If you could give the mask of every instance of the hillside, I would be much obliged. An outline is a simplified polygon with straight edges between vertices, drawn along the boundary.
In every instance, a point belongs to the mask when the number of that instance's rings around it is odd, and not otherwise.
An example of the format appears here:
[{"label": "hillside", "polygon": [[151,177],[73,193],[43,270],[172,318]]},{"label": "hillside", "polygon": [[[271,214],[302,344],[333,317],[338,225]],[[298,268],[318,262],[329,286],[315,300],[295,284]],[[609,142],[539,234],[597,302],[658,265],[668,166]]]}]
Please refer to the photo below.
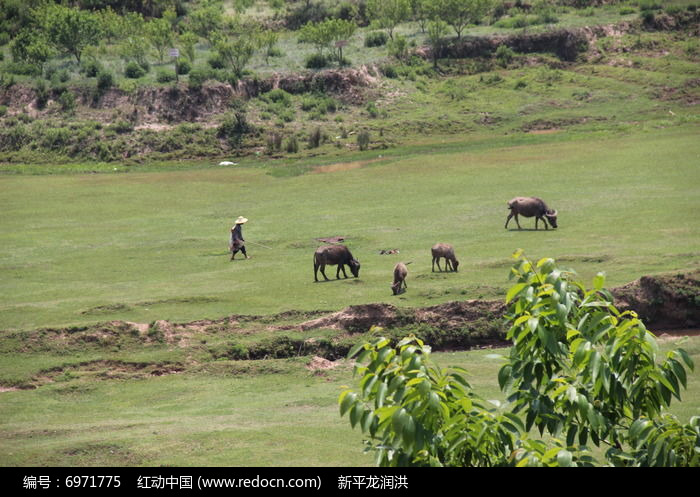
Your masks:
[{"label": "hillside", "polygon": [[[332,160],[363,149],[387,149],[430,137],[506,136],[567,131],[623,132],[635,129],[697,122],[696,104],[700,99],[700,49],[697,41],[700,11],[690,2],[668,2],[663,9],[641,2],[602,2],[601,6],[579,9],[554,1],[495,9],[477,25],[468,27],[460,38],[446,30],[437,45],[431,42],[421,23],[408,19],[396,27],[396,42],[370,22],[357,1],[350,22],[356,25],[344,48],[342,65],[330,60],[328,50],[322,69],[306,69],[303,64],[317,52],[311,43],[299,43],[302,31],[294,22],[304,3],[291,3],[283,10],[269,10],[263,2],[253,2],[227,19],[274,35],[275,43],[256,50],[239,74],[222,63],[222,47],[195,35],[190,56],[177,59],[188,71],[176,78],[173,60],[146,51],[143,71],[132,74],[133,65],[117,35],[101,40],[98,48],[86,46],[80,64],[70,55],[55,55],[37,66],[15,60],[17,39],[5,45],[0,86],[0,162],[7,164],[118,162],[120,166],[175,159],[234,160],[247,155],[289,160],[321,155]],[[169,39],[171,45],[178,45],[205,4],[183,1],[182,13],[172,20],[176,35]],[[327,18],[349,14],[323,6]],[[223,31],[234,41],[240,31]]]}]

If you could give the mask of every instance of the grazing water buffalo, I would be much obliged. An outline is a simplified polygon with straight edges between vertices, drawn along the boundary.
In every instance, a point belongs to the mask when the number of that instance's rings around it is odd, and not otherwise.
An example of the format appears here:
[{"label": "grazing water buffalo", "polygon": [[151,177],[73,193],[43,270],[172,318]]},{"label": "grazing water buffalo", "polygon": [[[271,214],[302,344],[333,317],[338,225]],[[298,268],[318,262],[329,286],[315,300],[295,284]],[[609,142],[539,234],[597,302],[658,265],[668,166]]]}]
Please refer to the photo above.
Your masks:
[{"label": "grazing water buffalo", "polygon": [[317,276],[317,272],[319,268],[325,280],[328,280],[325,271],[325,265],[338,265],[336,275],[338,280],[341,268],[346,279],[347,277],[344,266],[348,265],[354,277],[358,277],[360,268],[360,263],[352,255],[348,248],[343,245],[326,245],[318,248],[314,254],[314,275],[315,281],[318,281]]},{"label": "grazing water buffalo", "polygon": [[400,262],[395,265],[394,270],[394,281],[391,287],[394,295],[401,293],[402,285],[405,290],[408,287],[405,280],[407,275],[407,269],[406,264]]},{"label": "grazing water buffalo", "polygon": [[459,263],[455,256],[453,245],[442,243],[438,243],[431,248],[432,258],[432,270],[434,273],[434,267],[437,262],[438,269],[442,271],[439,262],[440,258],[445,258],[445,270],[451,270],[457,272],[457,270]]},{"label": "grazing water buffalo", "polygon": [[514,217],[519,229],[522,229],[518,220],[519,215],[526,217],[536,217],[535,229],[538,229],[538,223],[541,219],[548,230],[547,219],[553,228],[557,228],[557,211],[548,208],[542,199],[535,197],[517,197],[508,202],[508,207],[511,211],[507,218],[505,226],[506,229],[511,218]]}]

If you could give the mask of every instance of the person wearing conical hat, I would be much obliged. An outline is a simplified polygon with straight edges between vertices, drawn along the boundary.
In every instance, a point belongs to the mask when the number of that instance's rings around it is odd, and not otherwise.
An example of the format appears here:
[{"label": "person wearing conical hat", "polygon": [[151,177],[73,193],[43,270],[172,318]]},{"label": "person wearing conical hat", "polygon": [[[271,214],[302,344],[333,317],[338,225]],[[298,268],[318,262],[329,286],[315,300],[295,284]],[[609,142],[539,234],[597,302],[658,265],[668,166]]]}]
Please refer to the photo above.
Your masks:
[{"label": "person wearing conical hat", "polygon": [[234,260],[235,255],[238,251],[242,252],[246,259],[250,258],[249,257],[246,252],[243,235],[242,234],[242,226],[249,220],[243,216],[239,216],[236,220],[234,225],[231,229],[230,242],[229,247],[232,255],[230,260]]}]

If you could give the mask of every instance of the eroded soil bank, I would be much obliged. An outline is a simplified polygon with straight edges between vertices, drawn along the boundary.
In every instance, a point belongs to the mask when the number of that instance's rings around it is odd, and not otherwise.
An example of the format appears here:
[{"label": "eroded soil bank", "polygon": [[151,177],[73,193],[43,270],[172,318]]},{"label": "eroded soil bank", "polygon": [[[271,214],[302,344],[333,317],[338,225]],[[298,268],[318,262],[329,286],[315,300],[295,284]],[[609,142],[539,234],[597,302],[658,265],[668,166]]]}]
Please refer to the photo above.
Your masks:
[{"label": "eroded soil bank", "polygon": [[[332,358],[344,352],[351,337],[369,332],[372,327],[381,327],[391,334],[406,334],[412,332],[423,336],[434,348],[467,349],[497,343],[505,343],[506,323],[506,307],[503,300],[465,300],[418,308],[403,308],[383,303],[376,303],[350,306],[338,312],[320,311],[288,311],[270,316],[232,315],[216,320],[201,320],[185,323],[175,323],[160,319],[149,324],[124,321],[114,321],[88,326],[55,329],[51,328],[6,334],[4,336],[20,338],[26,352],[53,349],[47,342],[59,342],[65,350],[89,347],[129,346],[125,341],[143,344],[160,343],[180,348],[190,348],[194,337],[199,340],[203,336],[220,337],[252,337],[265,335],[264,339],[271,347],[285,335],[292,350],[301,343],[303,350]],[[675,330],[692,331],[700,328],[700,271],[657,276],[647,276],[611,291],[619,310],[635,310],[650,331],[671,333]],[[241,359],[286,356],[284,352],[269,350],[265,347],[247,346],[247,353],[241,353]],[[322,330],[327,332],[322,340],[313,338]]]}]

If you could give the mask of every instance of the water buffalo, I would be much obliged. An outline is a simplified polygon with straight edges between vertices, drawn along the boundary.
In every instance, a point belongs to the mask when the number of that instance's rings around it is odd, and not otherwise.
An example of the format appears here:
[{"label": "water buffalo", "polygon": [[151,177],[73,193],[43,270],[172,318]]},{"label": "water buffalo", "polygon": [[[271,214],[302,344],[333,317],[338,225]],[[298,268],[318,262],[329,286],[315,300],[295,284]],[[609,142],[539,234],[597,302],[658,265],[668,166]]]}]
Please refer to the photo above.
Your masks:
[{"label": "water buffalo", "polygon": [[459,263],[455,255],[453,245],[442,243],[438,243],[431,248],[432,258],[432,270],[434,273],[434,267],[437,262],[438,269],[442,271],[439,262],[440,258],[445,258],[445,270],[451,270],[457,272],[457,270]]},{"label": "water buffalo", "polygon": [[400,262],[395,265],[394,270],[394,281],[391,287],[394,295],[401,293],[402,287],[406,290],[407,285],[405,280],[408,272],[407,269],[406,264]]},{"label": "water buffalo", "polygon": [[343,245],[326,245],[318,248],[314,254],[314,277],[316,282],[318,281],[317,276],[317,272],[319,268],[325,280],[328,280],[325,271],[325,265],[338,265],[336,275],[338,280],[341,268],[346,279],[347,277],[344,266],[348,265],[354,277],[358,277],[360,268],[360,263],[352,255],[348,248]]},{"label": "water buffalo", "polygon": [[514,217],[519,229],[522,229],[518,220],[519,215],[526,217],[536,217],[535,229],[538,229],[538,223],[541,219],[548,230],[547,219],[553,228],[557,228],[557,211],[548,208],[542,199],[535,197],[517,197],[508,202],[508,207],[511,211],[507,218],[505,226],[506,229],[511,218]]}]

